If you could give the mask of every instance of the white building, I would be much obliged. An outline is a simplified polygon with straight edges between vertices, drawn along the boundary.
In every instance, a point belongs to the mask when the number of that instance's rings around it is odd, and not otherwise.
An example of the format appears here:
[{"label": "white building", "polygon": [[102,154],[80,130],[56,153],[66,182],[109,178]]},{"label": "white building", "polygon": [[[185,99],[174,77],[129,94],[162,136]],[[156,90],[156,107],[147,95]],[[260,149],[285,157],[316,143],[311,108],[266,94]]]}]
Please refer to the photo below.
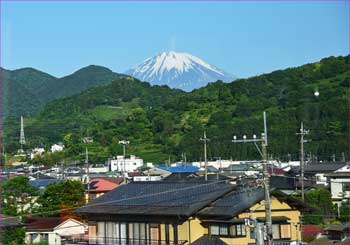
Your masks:
[{"label": "white building", "polygon": [[[208,161],[208,166],[211,166],[216,168],[217,169],[227,168],[228,167],[233,164],[238,164],[242,163],[240,161],[224,160],[217,160],[215,161]],[[205,162],[203,161],[199,162],[192,162],[192,166],[195,166],[201,168],[205,166]]]},{"label": "white building", "polygon": [[349,203],[350,199],[350,165],[348,164],[339,169],[332,173],[325,174],[325,177],[329,179],[330,186],[333,204],[338,208],[338,214],[339,212],[339,207],[344,203]]},{"label": "white building", "polygon": [[130,158],[125,158],[125,160],[123,156],[117,156],[117,158],[115,159],[111,159],[110,162],[110,169],[111,171],[122,172],[130,173],[131,172],[135,172],[138,168],[144,166],[143,159],[142,159],[133,155],[130,155]]},{"label": "white building", "polygon": [[41,156],[45,151],[45,149],[43,148],[35,148],[31,151],[30,155],[30,159],[33,159],[37,156]]},{"label": "white building", "polygon": [[55,144],[51,146],[51,152],[58,152],[63,151],[64,147],[64,145],[62,144]]},{"label": "white building", "polygon": [[26,244],[40,243],[45,244],[56,245],[60,245],[62,238],[80,238],[84,235],[87,230],[87,226],[84,224],[74,219],[70,218],[66,219],[58,217],[53,217],[49,218],[38,218],[34,220],[27,225],[25,240]]},{"label": "white building", "polygon": [[147,176],[135,176],[133,177],[133,181],[159,181],[163,179],[162,176],[158,175],[153,176],[149,175],[150,176],[145,175]]}]

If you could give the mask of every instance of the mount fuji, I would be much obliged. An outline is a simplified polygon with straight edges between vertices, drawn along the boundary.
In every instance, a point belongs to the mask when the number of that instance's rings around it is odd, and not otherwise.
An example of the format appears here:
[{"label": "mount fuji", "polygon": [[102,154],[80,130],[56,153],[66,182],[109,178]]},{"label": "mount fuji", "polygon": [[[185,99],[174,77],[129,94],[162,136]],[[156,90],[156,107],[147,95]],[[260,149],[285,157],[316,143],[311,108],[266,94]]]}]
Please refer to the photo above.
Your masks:
[{"label": "mount fuji", "polygon": [[230,82],[235,79],[233,76],[223,71],[216,67],[205,62],[199,58],[187,53],[182,53],[171,51],[167,52],[163,52],[153,57],[146,59],[139,65],[126,71],[125,74],[133,76],[141,80],[146,81],[154,85],[168,85],[169,87],[181,89],[185,91],[189,91],[206,85],[210,82],[214,82],[218,80],[221,80],[225,82]]}]

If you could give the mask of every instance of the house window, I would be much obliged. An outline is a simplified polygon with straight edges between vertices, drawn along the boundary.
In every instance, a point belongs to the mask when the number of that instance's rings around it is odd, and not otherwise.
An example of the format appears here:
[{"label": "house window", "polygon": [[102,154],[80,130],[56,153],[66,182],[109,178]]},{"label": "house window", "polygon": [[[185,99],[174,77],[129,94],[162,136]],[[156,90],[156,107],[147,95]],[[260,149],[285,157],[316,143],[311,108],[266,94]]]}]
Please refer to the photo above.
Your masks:
[{"label": "house window", "polygon": [[237,224],[236,226],[235,224],[236,230],[236,236],[238,237],[242,237],[246,236],[246,229],[245,225],[241,224]]},{"label": "house window", "polygon": [[272,225],[273,237],[275,239],[290,239],[291,237],[290,224],[274,224]]},{"label": "house window", "polygon": [[48,242],[48,234],[46,233],[41,233],[40,236],[40,241],[43,242]]},{"label": "house window", "polygon": [[280,232],[279,227],[280,229],[279,225],[280,226],[279,224],[274,224],[273,223],[272,228],[273,239],[280,239]]},{"label": "house window", "polygon": [[217,225],[211,225],[210,228],[210,234],[213,235],[219,235],[220,234],[219,231],[219,226]]},{"label": "house window", "polygon": [[232,226],[226,225],[211,225],[210,228],[210,234],[213,235],[228,237],[245,237],[246,235],[246,228],[244,224],[237,224],[235,225],[230,225]]},{"label": "house window", "polygon": [[287,239],[291,238],[291,234],[290,225],[288,224],[281,224],[280,227],[280,233],[281,239]]},{"label": "house window", "polygon": [[219,230],[220,235],[227,236],[228,234],[228,227],[226,226],[221,226],[220,225]]}]

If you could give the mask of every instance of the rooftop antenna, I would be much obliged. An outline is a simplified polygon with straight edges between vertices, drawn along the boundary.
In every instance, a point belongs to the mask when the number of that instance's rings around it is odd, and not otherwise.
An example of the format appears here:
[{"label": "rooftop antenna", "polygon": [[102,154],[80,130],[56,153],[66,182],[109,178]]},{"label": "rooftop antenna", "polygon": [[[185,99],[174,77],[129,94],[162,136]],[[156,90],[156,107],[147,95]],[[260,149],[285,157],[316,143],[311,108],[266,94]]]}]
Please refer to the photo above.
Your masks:
[{"label": "rooftop antenna", "polygon": [[26,141],[25,142],[24,127],[23,116],[21,116],[21,124],[20,135],[20,139],[19,141],[20,145],[21,149],[20,147],[20,152],[23,153],[23,146],[25,145]]}]

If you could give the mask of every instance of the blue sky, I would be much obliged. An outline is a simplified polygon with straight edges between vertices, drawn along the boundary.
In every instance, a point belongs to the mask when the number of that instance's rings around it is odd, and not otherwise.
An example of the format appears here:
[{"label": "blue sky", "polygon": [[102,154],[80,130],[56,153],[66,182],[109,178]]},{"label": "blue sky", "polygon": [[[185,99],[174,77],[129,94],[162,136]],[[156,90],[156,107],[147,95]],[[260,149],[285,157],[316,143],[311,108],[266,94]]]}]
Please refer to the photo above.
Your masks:
[{"label": "blue sky", "polygon": [[170,50],[190,53],[230,73],[240,77],[246,77],[292,66],[296,66],[315,61],[328,56],[349,54],[349,1],[323,2],[173,2],[20,2],[1,1],[1,66],[10,69],[25,67],[33,67],[60,77],[90,64],[102,65],[120,73],[161,51]]}]

